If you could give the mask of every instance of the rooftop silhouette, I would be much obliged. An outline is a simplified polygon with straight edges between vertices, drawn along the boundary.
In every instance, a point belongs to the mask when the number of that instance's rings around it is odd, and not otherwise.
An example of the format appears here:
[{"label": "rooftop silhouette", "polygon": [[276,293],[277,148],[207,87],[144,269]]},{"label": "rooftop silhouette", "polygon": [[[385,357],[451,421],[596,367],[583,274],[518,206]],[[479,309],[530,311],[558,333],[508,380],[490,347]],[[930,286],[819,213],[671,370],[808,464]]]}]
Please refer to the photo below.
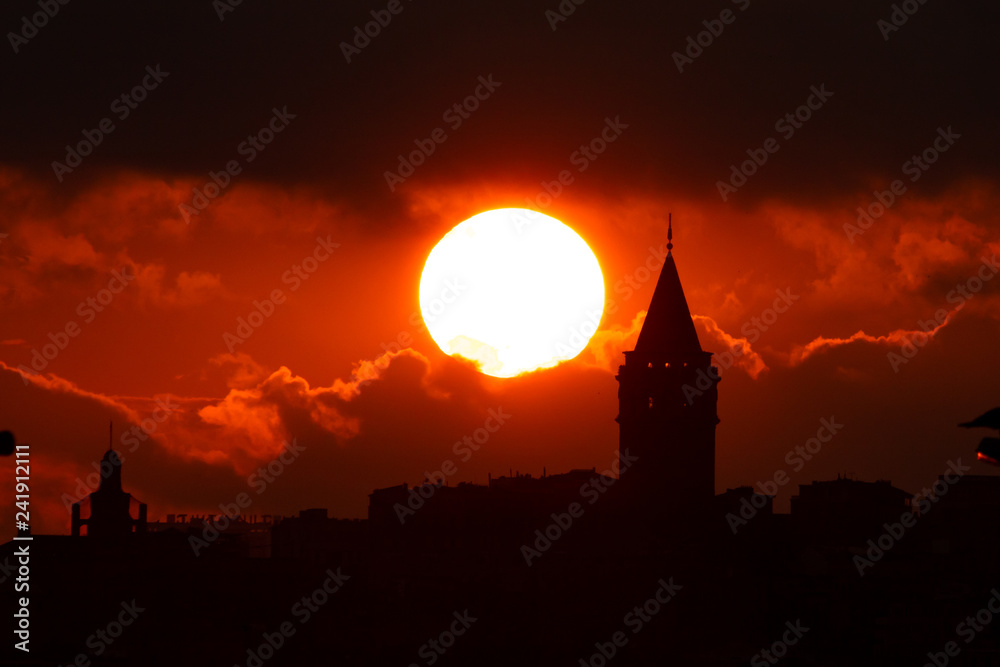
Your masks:
[{"label": "rooftop silhouette", "polygon": [[[119,538],[134,532],[144,533],[147,523],[147,505],[139,502],[122,489],[122,459],[119,453],[111,448],[111,430],[114,426],[109,424],[109,447],[102,458],[99,468],[100,472],[100,480],[98,489],[82,500],[72,504],[72,535],[79,536],[85,527],[87,535],[103,538]],[[82,510],[85,506],[89,508],[89,517],[82,517]],[[132,517],[132,504],[137,505],[138,516]]]},{"label": "rooftop silhouette", "polygon": [[672,252],[672,220],[668,232],[668,253],[665,259],[639,336],[635,348],[635,352],[661,357],[668,361],[680,361],[700,358],[702,351],[676,267]]}]

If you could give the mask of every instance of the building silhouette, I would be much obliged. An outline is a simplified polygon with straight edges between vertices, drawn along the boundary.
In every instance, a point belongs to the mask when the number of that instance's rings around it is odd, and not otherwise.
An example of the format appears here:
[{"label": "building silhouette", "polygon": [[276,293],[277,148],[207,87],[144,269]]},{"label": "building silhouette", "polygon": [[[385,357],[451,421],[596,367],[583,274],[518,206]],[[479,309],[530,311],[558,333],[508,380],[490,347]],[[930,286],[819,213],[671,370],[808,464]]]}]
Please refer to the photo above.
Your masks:
[{"label": "building silhouette", "polygon": [[[79,664],[249,666],[436,664],[439,654],[423,652],[464,609],[479,620],[443,654],[443,665],[624,665],[682,664],[730,667],[767,664],[816,666],[922,664],[956,638],[956,622],[981,610],[996,592],[996,564],[1000,549],[1000,477],[971,475],[938,478],[933,503],[924,502],[884,480],[865,482],[847,478],[800,484],[789,514],[774,514],[771,497],[745,485],[714,494],[714,469],[718,374],[698,339],[672,254],[671,226],[667,254],[638,340],[618,370],[620,469],[608,471],[583,468],[561,473],[490,475],[486,484],[403,483],[370,492],[367,519],[336,518],[320,507],[303,510],[294,517],[167,514],[165,521],[146,522],[146,507],[122,489],[121,456],[109,448],[102,458],[100,487],[72,509],[72,536],[33,536],[31,551],[33,652],[29,663],[20,655],[0,652],[0,664]],[[994,620],[961,647],[964,664],[1000,666],[1000,622]],[[131,601],[146,612],[111,642],[94,644],[95,629],[105,630]],[[0,575],[16,565],[21,542],[0,545]],[[780,645],[791,623],[810,628],[795,646]],[[349,576],[341,592],[329,593],[322,586],[333,571]],[[655,596],[667,579],[683,586],[668,605]],[[0,596],[0,610],[10,618],[10,596]],[[645,613],[640,633],[631,624]]]},{"label": "building silhouette", "polygon": [[[85,527],[87,536],[100,539],[119,538],[134,533],[145,533],[147,526],[147,506],[123,490],[121,474],[122,459],[118,453],[111,448],[109,442],[109,448],[103,457],[100,466],[101,475],[98,489],[82,500],[72,504],[72,535],[78,537]],[[82,510],[89,506],[89,516],[82,519]],[[137,505],[137,515],[132,517],[132,504]]]},{"label": "building silhouette", "polygon": [[672,224],[668,229],[668,252],[634,350],[624,352],[625,360],[616,377],[619,383],[619,408],[620,452],[629,451],[639,459],[626,484],[632,488],[633,502],[649,509],[660,518],[676,517],[682,508],[685,516],[704,521],[712,505],[715,492],[715,430],[719,420],[717,416],[717,369],[711,365],[711,353],[702,350],[686,300],[672,253]]},{"label": "building silhouette", "polygon": [[146,529],[148,533],[173,533],[179,535],[186,535],[203,531],[205,524],[211,524],[220,536],[213,541],[212,548],[218,551],[225,551],[241,557],[254,558],[269,557],[272,552],[273,528],[282,517],[269,515],[242,515],[234,517],[221,525],[212,514],[167,514],[164,520],[148,521]]}]

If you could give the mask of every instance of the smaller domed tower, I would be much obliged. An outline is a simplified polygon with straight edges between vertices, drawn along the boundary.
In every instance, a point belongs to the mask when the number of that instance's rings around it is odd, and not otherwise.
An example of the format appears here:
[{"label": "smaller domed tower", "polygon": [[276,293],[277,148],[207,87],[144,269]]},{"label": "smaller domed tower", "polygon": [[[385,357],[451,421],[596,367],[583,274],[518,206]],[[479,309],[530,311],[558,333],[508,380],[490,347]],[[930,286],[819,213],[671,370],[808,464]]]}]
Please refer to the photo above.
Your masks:
[{"label": "smaller domed tower", "polygon": [[111,432],[109,426],[109,448],[102,458],[99,470],[100,480],[98,489],[85,498],[90,506],[89,518],[81,518],[81,501],[74,503],[72,507],[72,536],[80,536],[82,526],[87,526],[87,537],[103,538],[118,537],[134,533],[142,533],[146,532],[147,516],[146,504],[138,502],[138,518],[133,518],[131,514],[131,504],[134,499],[131,495],[123,491],[121,476],[122,459],[118,453],[111,448]]}]

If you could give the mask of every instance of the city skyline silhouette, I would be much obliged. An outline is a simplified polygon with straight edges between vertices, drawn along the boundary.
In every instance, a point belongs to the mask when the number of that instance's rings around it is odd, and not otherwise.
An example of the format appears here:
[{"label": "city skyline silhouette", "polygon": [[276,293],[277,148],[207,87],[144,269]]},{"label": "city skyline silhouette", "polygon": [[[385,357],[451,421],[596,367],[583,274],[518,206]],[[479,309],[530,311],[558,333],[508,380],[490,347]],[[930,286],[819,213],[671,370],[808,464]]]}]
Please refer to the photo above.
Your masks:
[{"label": "city skyline silhouette", "polygon": [[2,8],[0,210],[0,598],[5,634],[0,664],[43,666],[517,665],[759,667],[1000,665],[1000,586],[994,576],[1000,496],[1000,260],[1000,137],[991,72],[1000,7],[986,2],[850,1],[831,6],[735,0],[709,4],[551,0],[475,3],[381,0],[271,4],[223,0],[152,4],[14,0]]},{"label": "city skyline silhouette", "polygon": [[[605,664],[616,656],[625,665],[665,658],[693,659],[712,664],[743,664],[739,655],[755,638],[768,645],[751,658],[751,664],[771,664],[787,655],[789,665],[831,659],[871,665],[903,651],[913,632],[881,627],[900,612],[876,593],[926,556],[955,568],[978,549],[978,539],[940,552],[937,544],[956,527],[988,529],[980,509],[1000,502],[1000,477],[977,475],[958,457],[930,488],[912,495],[883,480],[867,482],[845,477],[800,484],[789,514],[775,514],[768,490],[742,486],[716,495],[714,465],[718,370],[698,341],[673,255],[673,227],[668,227],[668,250],[642,331],[619,371],[619,450],[606,471],[575,469],[560,473],[491,475],[487,484],[447,483],[448,470],[435,479],[371,490],[366,520],[330,518],[327,508],[302,509],[296,517],[246,515],[253,499],[248,491],[202,516],[171,515],[148,522],[146,507],[122,487],[123,462],[110,439],[100,466],[98,488],[72,505],[72,536],[47,536],[19,530],[20,541],[3,544],[4,566],[19,555],[30,537],[32,571],[59,582],[60,595],[94,596],[96,608],[107,608],[111,598],[92,589],[106,584],[96,571],[111,567],[124,598],[106,628],[87,636],[79,653],[68,655],[89,621],[73,623],[64,611],[31,628],[44,664],[96,660],[124,636],[112,655],[131,664],[164,659],[204,664],[292,664],[335,656],[351,665],[404,661],[401,619],[384,631],[370,628],[364,651],[343,645],[366,625],[353,614],[373,614],[373,601],[435,600],[435,610],[456,607],[442,632],[416,648],[417,664],[431,664],[450,653],[457,662],[548,664],[554,655],[575,650],[581,665]],[[258,576],[254,603],[238,612],[229,607],[243,585],[215,580],[214,591],[197,593],[206,620],[225,607],[243,631],[225,638],[182,642],[161,655],[150,651],[148,632],[125,631],[149,608],[180,615],[190,612],[191,598],[170,581],[210,581],[234,570]],[[721,639],[697,624],[736,604],[756,586],[764,586],[767,612]],[[598,608],[577,588],[605,567],[637,566],[623,578],[629,585],[597,595]],[[322,584],[290,606],[280,624],[271,605],[299,584],[287,572],[323,574]],[[620,608],[660,571],[650,596],[588,644],[612,610]],[[597,613],[590,623],[529,612],[528,600],[551,613]],[[990,578],[966,572],[965,596],[973,601]],[[317,634],[307,633],[306,624],[328,604],[336,607]],[[992,412],[958,426],[995,428]],[[791,583],[784,568],[802,568],[811,584]],[[978,642],[979,661],[997,650],[994,638]],[[843,426],[831,421],[816,443],[830,442]],[[955,642],[927,657],[959,655]],[[683,596],[684,587],[703,590],[698,600]],[[665,632],[638,634],[656,620]],[[762,557],[782,563],[752,570]],[[497,648],[498,633],[519,638]],[[507,416],[501,411],[493,415],[498,430]],[[834,599],[848,611],[826,608]],[[851,641],[843,644],[842,628],[850,630]]]}]

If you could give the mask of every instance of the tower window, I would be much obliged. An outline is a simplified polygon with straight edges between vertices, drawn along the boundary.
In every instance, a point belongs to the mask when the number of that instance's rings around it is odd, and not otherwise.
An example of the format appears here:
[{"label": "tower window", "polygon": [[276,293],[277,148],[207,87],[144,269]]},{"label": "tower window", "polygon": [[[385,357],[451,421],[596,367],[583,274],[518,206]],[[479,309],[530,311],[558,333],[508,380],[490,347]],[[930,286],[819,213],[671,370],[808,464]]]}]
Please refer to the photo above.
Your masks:
[{"label": "tower window", "polygon": [[648,399],[648,407],[651,409],[653,406],[653,399],[654,398],[650,397]]}]

